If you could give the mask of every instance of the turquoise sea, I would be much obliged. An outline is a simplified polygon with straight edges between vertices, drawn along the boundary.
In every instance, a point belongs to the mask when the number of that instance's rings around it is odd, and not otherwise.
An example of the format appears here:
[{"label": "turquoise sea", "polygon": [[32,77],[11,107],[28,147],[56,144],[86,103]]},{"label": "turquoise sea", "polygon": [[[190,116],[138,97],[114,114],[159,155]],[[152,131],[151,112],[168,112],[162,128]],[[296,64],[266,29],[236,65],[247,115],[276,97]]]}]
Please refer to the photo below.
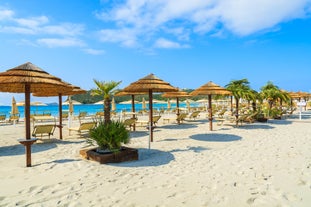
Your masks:
[{"label": "turquoise sea", "polygon": [[[103,105],[89,104],[83,104],[79,105],[74,105],[74,115],[78,115],[80,111],[81,112],[85,112],[86,111],[88,115],[94,115],[99,111],[103,111]],[[31,106],[31,114],[38,114],[49,113],[53,116],[58,116],[58,105],[49,105],[45,106]],[[126,111],[131,111],[131,104],[116,104],[116,108],[117,112]],[[11,106],[0,106],[0,114],[6,114],[8,118],[11,110]],[[156,110],[167,109],[167,104],[154,103],[153,105],[153,109]],[[24,117],[24,107],[22,106],[18,106],[18,108],[21,117]],[[135,110],[138,111],[142,109],[142,104],[135,104]],[[68,111],[68,105],[64,105],[62,108],[63,112]],[[186,108],[186,104],[181,102],[178,106]],[[176,104],[172,103],[171,105],[171,109],[172,109],[176,108]],[[196,103],[192,103],[190,107],[195,107],[199,105]],[[148,109],[148,105],[147,103],[147,107]]]}]

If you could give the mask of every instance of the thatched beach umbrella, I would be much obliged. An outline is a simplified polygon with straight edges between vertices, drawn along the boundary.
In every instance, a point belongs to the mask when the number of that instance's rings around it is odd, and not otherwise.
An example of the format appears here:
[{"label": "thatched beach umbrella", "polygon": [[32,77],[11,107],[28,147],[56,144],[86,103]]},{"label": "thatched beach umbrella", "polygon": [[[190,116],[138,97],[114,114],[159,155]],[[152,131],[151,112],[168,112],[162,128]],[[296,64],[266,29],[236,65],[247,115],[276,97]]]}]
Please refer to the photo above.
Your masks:
[{"label": "thatched beach umbrella", "polygon": [[212,131],[213,129],[212,122],[213,118],[212,111],[212,95],[231,95],[231,92],[220,86],[210,81],[206,84],[203,85],[197,89],[191,92],[190,95],[194,96],[199,95],[208,95],[209,115],[210,130]]},{"label": "thatched beach umbrella", "polygon": [[[67,85],[67,86],[66,90],[64,90],[57,92],[53,91],[49,92],[41,92],[33,93],[33,96],[44,97],[58,96],[59,104],[59,125],[56,126],[59,128],[59,136],[61,140],[62,138],[62,127],[63,129],[62,122],[62,105],[64,105],[62,102],[62,96],[69,96],[79,94],[83,94],[87,92],[87,91],[84,90],[77,86],[75,86],[65,82]],[[73,105],[72,103],[71,106]]]},{"label": "thatched beach umbrella", "polygon": [[58,91],[63,90],[67,86],[59,78],[55,77],[44,71],[40,68],[36,66],[29,62],[16,67],[0,73],[0,91],[4,92],[19,93],[25,93],[25,133],[26,139],[18,140],[26,147],[26,166],[29,167],[31,166],[31,146],[37,139],[31,139],[30,124],[30,93],[41,92]]},{"label": "thatched beach umbrella", "polygon": [[[310,93],[306,92],[298,91],[297,93],[299,97],[299,101],[300,103],[302,98],[305,102],[305,104],[308,100],[310,96]],[[304,105],[305,110],[306,110],[307,104]]]},{"label": "thatched beach umbrella", "polygon": [[19,113],[18,108],[16,104],[16,101],[13,95],[12,99],[11,114],[11,115],[15,115]]},{"label": "thatched beach umbrella", "polygon": [[[184,91],[177,91],[175,92],[168,92],[163,94],[162,97],[169,98],[176,98],[176,107],[177,109],[176,114],[177,118],[180,114],[179,103],[179,98],[186,98],[191,96],[186,92]],[[178,124],[180,124],[180,120],[179,119],[177,120]]]},{"label": "thatched beach umbrella", "polygon": [[116,106],[115,99],[113,96],[111,103],[111,111],[116,111]]},{"label": "thatched beach umbrella", "polygon": [[128,86],[123,89],[124,92],[141,92],[148,93],[149,95],[149,123],[150,141],[153,142],[153,124],[152,120],[153,116],[152,99],[152,96],[153,92],[163,92],[178,91],[178,89],[172,86],[168,83],[155,76],[154,74],[151,74],[137,81],[132,83]]}]

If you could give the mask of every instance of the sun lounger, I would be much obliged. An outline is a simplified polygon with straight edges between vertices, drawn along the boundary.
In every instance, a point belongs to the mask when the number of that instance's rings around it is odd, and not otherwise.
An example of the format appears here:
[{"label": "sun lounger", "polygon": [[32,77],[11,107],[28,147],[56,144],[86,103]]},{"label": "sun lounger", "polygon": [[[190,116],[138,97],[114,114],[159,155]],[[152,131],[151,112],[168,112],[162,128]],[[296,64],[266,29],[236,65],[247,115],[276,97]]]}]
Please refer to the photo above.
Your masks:
[{"label": "sun lounger", "polygon": [[1,114],[0,117],[0,123],[6,123],[6,115],[5,114]]},{"label": "sun lounger", "polygon": [[[148,126],[149,121],[145,120],[138,120],[134,123],[136,123],[136,125],[141,126]],[[152,120],[153,124],[154,125],[158,124],[157,123],[161,117],[160,115],[155,115],[157,116],[153,116]]]},{"label": "sun lounger", "polygon": [[71,135],[71,131],[77,131],[79,134],[81,138],[81,133],[84,131],[90,132],[88,131],[96,126],[96,122],[84,122],[86,123],[81,123],[79,127],[71,128],[67,129],[69,130],[69,135]]},{"label": "sun lounger", "polygon": [[223,124],[226,120],[225,118],[215,117],[214,119],[217,123],[218,126],[222,126]]},{"label": "sun lounger", "polygon": [[199,115],[200,111],[195,111],[193,112],[189,115],[189,119],[196,119]]},{"label": "sun lounger", "polygon": [[41,135],[41,139],[43,135],[45,135],[49,136],[50,139],[51,134],[52,136],[55,130],[55,125],[49,124],[46,125],[38,125],[34,126],[33,133],[32,131],[32,136],[37,137],[39,135]]},{"label": "sun lounger", "polygon": [[125,119],[124,122],[123,122],[126,127],[129,127],[130,131],[132,128],[132,126],[133,128],[136,122],[136,118],[128,118],[130,119]]},{"label": "sun lounger", "polygon": [[62,119],[68,119],[69,114],[66,112],[67,113],[62,113]]},{"label": "sun lounger", "polygon": [[178,123],[178,124],[183,122],[187,116],[189,114],[185,113],[181,113],[181,114],[178,115],[180,116],[177,116],[176,120]]},{"label": "sun lounger", "polygon": [[8,123],[14,124],[19,122],[20,114],[11,114],[8,121],[10,122]]},{"label": "sun lounger", "polygon": [[153,116],[152,120],[154,125],[156,125],[159,120],[161,117],[160,115],[156,116]]},{"label": "sun lounger", "polygon": [[222,119],[223,118],[225,117],[223,117],[227,110],[226,109],[222,109],[217,115],[218,115],[218,117]]}]

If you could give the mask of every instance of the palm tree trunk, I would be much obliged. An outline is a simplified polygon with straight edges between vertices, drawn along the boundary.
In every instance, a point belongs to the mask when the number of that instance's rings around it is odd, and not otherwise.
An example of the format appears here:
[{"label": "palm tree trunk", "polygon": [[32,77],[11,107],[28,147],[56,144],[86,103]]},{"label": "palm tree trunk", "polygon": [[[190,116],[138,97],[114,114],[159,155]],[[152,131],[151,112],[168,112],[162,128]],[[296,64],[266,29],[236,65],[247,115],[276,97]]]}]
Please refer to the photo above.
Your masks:
[{"label": "palm tree trunk", "polygon": [[110,114],[111,108],[111,100],[109,98],[105,98],[104,101],[104,123],[106,124],[111,122]]},{"label": "palm tree trunk", "polygon": [[233,96],[231,96],[230,99],[230,103],[231,111],[231,115],[233,115]]},{"label": "palm tree trunk", "polygon": [[236,115],[235,113],[236,119],[236,126],[238,126],[238,122],[239,112],[239,98],[235,97],[236,103]]}]

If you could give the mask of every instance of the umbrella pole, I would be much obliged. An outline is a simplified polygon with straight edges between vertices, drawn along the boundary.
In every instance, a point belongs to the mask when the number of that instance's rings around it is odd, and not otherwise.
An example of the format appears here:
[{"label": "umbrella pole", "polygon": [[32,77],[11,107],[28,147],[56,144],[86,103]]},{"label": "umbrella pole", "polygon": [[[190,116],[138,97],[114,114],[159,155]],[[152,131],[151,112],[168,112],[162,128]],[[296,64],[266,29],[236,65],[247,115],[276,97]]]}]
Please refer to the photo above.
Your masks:
[{"label": "umbrella pole", "polygon": [[213,95],[209,94],[208,96],[209,110],[209,123],[210,131],[214,130],[213,129],[212,122],[213,118],[212,113],[212,100],[211,102],[212,97],[211,96]]},{"label": "umbrella pole", "polygon": [[152,121],[153,117],[152,98],[152,91],[153,90],[149,89],[149,133],[150,139],[149,139],[152,143],[153,141],[153,128],[152,130],[153,125]]},{"label": "umbrella pole", "polygon": [[[135,96],[134,95],[130,95],[132,96],[132,111],[133,113],[132,118],[135,119],[136,118],[135,115]],[[134,122],[133,127],[133,131],[136,131],[136,126]]]},{"label": "umbrella pole", "polygon": [[[25,86],[25,104],[26,106],[25,111],[25,115],[26,121],[25,119],[26,131],[26,139],[29,140],[31,139],[30,126],[30,86],[31,85],[27,84]],[[26,147],[26,166],[29,167],[31,166],[31,145],[27,144],[29,145],[24,146]]]},{"label": "umbrella pole", "polygon": [[30,126],[30,87],[32,87],[28,84],[25,84],[25,131],[26,139],[19,139],[18,141],[25,146],[26,160],[26,167],[31,167],[31,145],[37,140],[35,139],[31,139]]},{"label": "umbrella pole", "polygon": [[59,129],[59,136],[61,140],[62,138],[62,96],[63,95],[59,94],[59,127],[58,125]]},{"label": "umbrella pole", "polygon": [[179,107],[179,99],[177,96],[176,100],[177,114],[176,114],[178,119],[177,120],[178,124],[180,124],[180,119],[178,118],[180,114]]}]

